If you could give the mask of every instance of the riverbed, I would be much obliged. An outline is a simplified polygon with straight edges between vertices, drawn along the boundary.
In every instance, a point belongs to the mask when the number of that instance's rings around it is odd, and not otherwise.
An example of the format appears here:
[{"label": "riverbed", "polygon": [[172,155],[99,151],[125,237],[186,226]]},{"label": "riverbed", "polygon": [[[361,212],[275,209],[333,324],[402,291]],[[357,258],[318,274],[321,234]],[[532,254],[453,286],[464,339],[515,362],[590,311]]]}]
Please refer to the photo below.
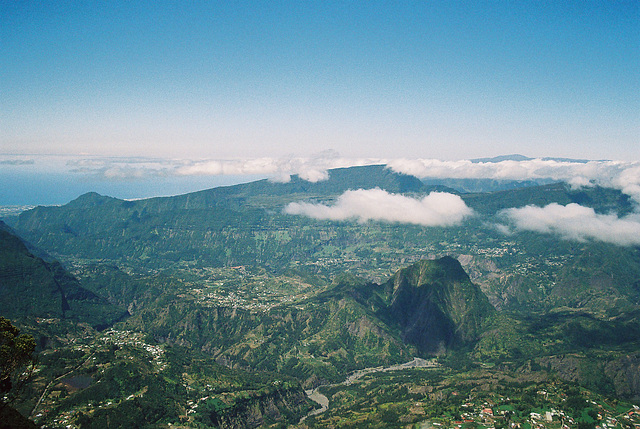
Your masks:
[{"label": "riverbed", "polygon": [[372,373],[393,371],[416,368],[433,368],[441,366],[434,360],[427,360],[417,357],[408,362],[387,367],[375,367],[358,370],[348,375],[345,381],[333,384],[327,384],[319,386],[314,389],[305,391],[307,397],[322,407],[311,411],[298,422],[303,423],[308,417],[317,415],[329,410],[329,399],[317,390],[323,387],[332,387],[344,385],[350,385],[357,381],[364,376]]}]

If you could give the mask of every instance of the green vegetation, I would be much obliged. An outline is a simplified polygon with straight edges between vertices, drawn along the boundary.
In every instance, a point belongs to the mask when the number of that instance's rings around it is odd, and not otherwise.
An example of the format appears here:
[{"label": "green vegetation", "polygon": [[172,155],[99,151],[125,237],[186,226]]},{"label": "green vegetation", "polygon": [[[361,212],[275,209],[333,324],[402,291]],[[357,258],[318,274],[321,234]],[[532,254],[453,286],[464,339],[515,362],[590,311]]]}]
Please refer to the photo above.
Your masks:
[{"label": "green vegetation", "polygon": [[24,374],[28,374],[31,369],[24,370],[36,364],[32,355],[35,350],[36,344],[34,338],[27,334],[20,334],[20,330],[12,325],[11,321],[3,317],[0,317],[0,394],[4,395],[10,392],[20,384],[25,381]]},{"label": "green vegetation", "polygon": [[[257,182],[173,197],[129,202],[89,193],[62,207],[37,207],[11,219],[12,229],[0,222],[0,303],[4,316],[34,338],[38,361],[35,376],[16,397],[16,410],[49,427],[162,427],[170,424],[185,427],[282,427],[295,424],[313,408],[302,389],[318,388],[331,401],[328,411],[307,417],[298,427],[429,427],[461,425],[468,427],[595,427],[610,417],[623,426],[622,414],[640,400],[640,249],[593,242],[569,242],[550,235],[531,233],[504,235],[491,226],[502,208],[577,202],[601,212],[629,213],[632,203],[617,191],[597,187],[576,191],[561,183],[521,187],[504,184],[467,184],[504,189],[489,193],[461,194],[477,215],[460,226],[445,228],[397,224],[319,221],[282,213],[289,201],[333,202],[344,190],[375,187],[419,197],[441,187],[376,166],[333,170],[328,181],[313,184],[294,177],[290,183]],[[368,372],[353,383],[343,383],[354,371],[408,362],[414,357],[437,358],[440,367]],[[27,245],[17,234],[36,246]]]},{"label": "green vegetation", "polygon": [[426,368],[409,370],[373,373],[350,385],[331,386],[322,390],[330,400],[331,406],[327,412],[308,418],[305,422],[309,428],[336,426],[350,428],[459,427],[473,428],[480,427],[562,427],[591,427],[604,423],[611,427],[624,427],[636,421],[635,409],[631,404],[608,398],[550,376],[544,371],[516,372],[482,369],[467,371],[456,371],[440,368]]},{"label": "green vegetation", "polygon": [[0,295],[0,306],[4,316],[13,319],[34,316],[63,318],[91,324],[98,328],[110,325],[125,314],[125,309],[109,305],[105,299],[86,289],[56,261],[48,262],[32,253],[22,241],[0,222],[0,280],[2,288]]},{"label": "green vegetation", "polygon": [[36,345],[34,338],[26,334],[20,334],[20,330],[12,324],[10,320],[0,316],[0,396],[0,428],[35,428],[34,424],[23,416],[10,405],[20,393],[36,365],[36,361],[33,355]]}]

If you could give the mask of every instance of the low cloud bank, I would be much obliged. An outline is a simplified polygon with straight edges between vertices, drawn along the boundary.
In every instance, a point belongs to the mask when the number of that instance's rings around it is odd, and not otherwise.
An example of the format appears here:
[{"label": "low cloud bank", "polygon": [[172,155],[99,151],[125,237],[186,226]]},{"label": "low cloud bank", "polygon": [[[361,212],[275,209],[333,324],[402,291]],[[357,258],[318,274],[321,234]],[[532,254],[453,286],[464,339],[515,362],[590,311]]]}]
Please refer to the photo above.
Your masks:
[{"label": "low cloud bank", "polygon": [[140,157],[98,157],[82,158],[67,159],[66,164],[70,172],[110,180],[132,180],[162,177],[167,177],[175,175],[175,170],[180,162],[173,160],[159,159]]},{"label": "low cloud bank", "polygon": [[372,221],[396,222],[414,224],[426,226],[450,226],[459,224],[467,217],[471,216],[473,212],[459,196],[447,193],[433,192],[421,199],[416,199],[400,195],[392,194],[380,189],[372,189],[366,190],[361,189],[347,191],[338,198],[335,204],[331,206],[301,202],[290,203],[285,209],[285,213],[293,215],[302,215],[317,219],[334,220],[340,220],[355,219],[361,222]]},{"label": "low cloud bank", "polygon": [[213,159],[193,160],[176,160],[145,158],[96,158],[74,159],[67,162],[72,172],[102,177],[109,179],[140,179],[157,177],[180,176],[263,176],[275,182],[288,182],[293,174],[310,182],[316,182],[328,179],[329,175],[328,170],[335,168],[380,164],[386,164],[385,160],[370,158],[353,159],[349,158],[343,158],[333,151],[326,151],[308,158],[293,157],[283,158],[272,158],[268,157],[249,159],[239,159],[217,160]]},{"label": "low cloud bank", "polygon": [[28,165],[32,165],[36,162],[32,159],[0,159],[0,165],[19,166]]},{"label": "low cloud bank", "polygon": [[343,158],[336,152],[328,150],[307,158],[296,157],[276,158],[262,158],[235,160],[205,160],[190,162],[176,169],[176,175],[263,175],[276,182],[289,182],[291,175],[297,175],[302,179],[313,183],[329,179],[329,169],[378,164],[386,164],[385,160],[373,158]]},{"label": "low cloud bank", "polygon": [[351,160],[339,158],[289,158],[285,159],[269,158],[259,158],[247,160],[206,160],[189,163],[176,169],[176,175],[264,175],[276,182],[288,182],[292,174],[297,174],[304,180],[311,182],[317,182],[329,179],[328,170],[332,168],[336,168],[360,165],[367,165],[372,162],[368,160]]},{"label": "low cloud bank", "polygon": [[582,206],[574,203],[565,206],[553,203],[544,207],[530,206],[506,209],[501,212],[501,216],[507,220],[508,224],[500,227],[507,232],[513,229],[523,231],[533,231],[543,233],[556,234],[568,240],[583,241],[594,240],[611,243],[623,246],[631,246],[640,245],[640,214],[633,214],[623,217],[610,214],[598,214],[591,208]]},{"label": "low cloud bank", "polygon": [[618,189],[631,197],[640,205],[640,162],[608,161],[597,161],[579,162],[536,159],[520,161],[507,160],[499,162],[473,162],[468,160],[452,161],[444,161],[433,159],[398,159],[387,162],[388,167],[397,172],[413,175],[422,178],[494,179],[513,180],[548,179],[566,182],[576,187],[592,186],[597,185]]},{"label": "low cloud bank", "polygon": [[473,162],[468,160],[448,161],[433,159],[414,159],[344,158],[331,150],[306,158],[299,157],[216,160],[211,159],[197,160],[173,160],[146,158],[91,158],[70,160],[68,165],[73,172],[99,176],[109,179],[139,179],[172,176],[262,176],[278,182],[287,182],[294,173],[311,183],[328,179],[330,169],[343,167],[384,164],[394,171],[422,178],[493,179],[512,180],[549,179],[566,182],[575,187],[593,186],[597,185],[619,189],[640,204],[640,162],[608,161],[592,161],[584,162],[546,159],[508,160],[497,162]]}]

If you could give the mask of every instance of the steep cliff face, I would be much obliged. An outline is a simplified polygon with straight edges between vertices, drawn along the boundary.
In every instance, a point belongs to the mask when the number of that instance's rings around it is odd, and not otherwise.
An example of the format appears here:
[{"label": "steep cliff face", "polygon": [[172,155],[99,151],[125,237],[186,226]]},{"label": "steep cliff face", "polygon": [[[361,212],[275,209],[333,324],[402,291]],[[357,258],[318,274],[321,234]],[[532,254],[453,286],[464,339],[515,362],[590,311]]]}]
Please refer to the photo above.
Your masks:
[{"label": "steep cliff face", "polygon": [[589,388],[619,397],[637,401],[640,397],[640,352],[618,356],[613,356],[603,359],[591,359],[585,356],[573,355],[567,355],[549,356],[539,359],[540,365],[549,369],[563,380],[579,383]]},{"label": "steep cliff face", "polygon": [[95,326],[99,326],[111,323],[126,314],[124,309],[113,306],[94,293],[82,287],[79,281],[71,275],[57,262],[48,262],[34,255],[12,231],[0,222],[0,305],[6,318],[33,317],[43,317],[68,318],[89,323]]},{"label": "steep cliff face", "polygon": [[211,410],[205,418],[204,423],[227,429],[253,429],[269,424],[279,423],[294,424],[313,407],[300,386],[284,386],[272,389],[266,392],[258,392],[248,397],[235,400],[232,404],[225,404]]},{"label": "steep cliff face", "polygon": [[629,398],[636,400],[640,400],[640,353],[637,353],[629,355],[623,356],[612,361],[604,365],[604,372],[608,377],[612,379],[617,395]]},{"label": "steep cliff face", "polygon": [[401,329],[403,339],[407,342],[416,345],[421,352],[438,354],[452,347],[463,345],[474,341],[479,335],[482,322],[496,311],[487,298],[477,286],[472,283],[458,261],[450,257],[445,257],[437,260],[424,260],[397,272],[383,287],[390,295],[388,307],[379,311],[384,318]]}]

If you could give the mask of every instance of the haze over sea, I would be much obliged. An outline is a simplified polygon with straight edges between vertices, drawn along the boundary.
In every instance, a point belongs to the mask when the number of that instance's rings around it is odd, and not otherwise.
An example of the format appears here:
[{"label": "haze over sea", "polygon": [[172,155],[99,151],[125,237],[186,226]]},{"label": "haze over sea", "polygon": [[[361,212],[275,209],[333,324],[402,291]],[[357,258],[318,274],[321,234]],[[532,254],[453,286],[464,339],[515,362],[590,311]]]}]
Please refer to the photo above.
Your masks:
[{"label": "haze over sea", "polygon": [[15,205],[59,205],[64,204],[87,192],[94,192],[122,199],[134,199],[176,195],[215,187],[235,184],[256,180],[265,176],[162,176],[127,178],[116,178],[92,174],[84,174],[72,171],[58,160],[43,169],[41,160],[29,165],[18,165],[0,164],[0,181],[2,188],[0,195],[0,206]]}]

